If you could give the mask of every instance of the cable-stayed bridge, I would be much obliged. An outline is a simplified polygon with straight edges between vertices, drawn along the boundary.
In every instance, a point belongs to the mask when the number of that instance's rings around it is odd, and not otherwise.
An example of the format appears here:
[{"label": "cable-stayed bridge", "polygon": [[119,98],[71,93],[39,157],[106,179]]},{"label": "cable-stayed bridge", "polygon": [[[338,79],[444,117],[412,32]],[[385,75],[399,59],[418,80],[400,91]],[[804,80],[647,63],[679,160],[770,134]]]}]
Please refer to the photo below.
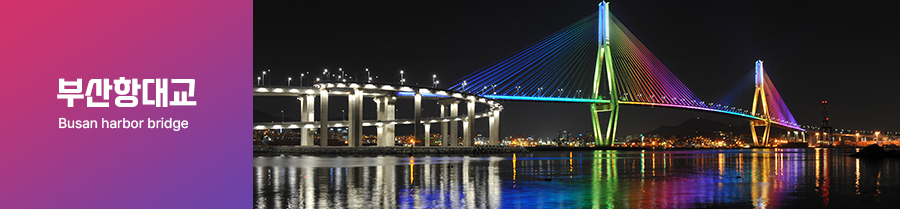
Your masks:
[{"label": "cable-stayed bridge", "polygon": [[[797,123],[763,68],[763,61],[756,61],[754,68],[748,67],[746,76],[737,79],[733,86],[716,97],[709,100],[700,99],[664,65],[620,22],[609,11],[609,4],[604,2],[599,5],[599,11],[569,25],[505,59],[466,76],[448,90],[405,85],[402,79],[400,84],[348,82],[340,77],[329,76],[311,87],[275,86],[254,86],[254,96],[292,96],[300,100],[301,121],[287,121],[263,123],[254,123],[254,130],[277,129],[300,129],[300,145],[314,145],[315,129],[322,133],[329,133],[329,127],[348,127],[348,135],[346,145],[351,146],[362,146],[362,126],[376,126],[379,139],[394,139],[394,125],[412,125],[416,128],[412,144],[452,146],[475,146],[473,139],[475,119],[487,119],[489,123],[489,144],[497,145],[499,140],[499,116],[503,108],[497,100],[581,103],[589,103],[596,145],[611,146],[615,139],[620,105],[631,105],[671,107],[714,112],[746,118],[750,121],[754,143],[758,146],[768,146],[770,129],[774,126],[790,130],[805,131]],[[329,119],[328,110],[330,96],[348,96],[348,119]],[[400,109],[394,105],[397,99],[413,99],[414,118],[398,120],[394,113]],[[422,116],[421,105],[423,99],[438,100],[441,115],[436,117]],[[377,119],[364,119],[362,114],[364,97],[371,97],[376,104]],[[440,137],[432,138],[430,132],[432,124],[441,126]],[[378,146],[394,146],[394,140],[378,140]],[[318,142],[320,146],[328,146],[328,139],[335,137],[327,136]],[[316,120],[315,103],[318,99],[320,106],[319,120]],[[609,112],[609,119],[601,122],[600,112]],[[457,137],[460,122],[463,136]],[[475,111],[478,105],[484,107],[482,112]],[[757,134],[758,127],[763,127],[762,133]],[[330,75],[326,69],[322,75]]]},{"label": "cable-stayed bridge", "polygon": [[[601,2],[597,13],[588,16],[548,36],[534,44],[505,59],[466,76],[449,89],[492,99],[505,100],[590,103],[595,139],[598,145],[609,146],[614,142],[620,105],[660,106],[692,109],[734,115],[750,120],[754,142],[758,146],[768,145],[771,126],[802,131],[763,68],[763,61],[756,61],[755,67],[726,91],[711,100],[703,100],[697,97],[620,22],[609,11],[609,3]],[[605,124],[600,119],[599,112],[609,112],[609,118]],[[761,134],[757,134],[757,127],[764,127]]]}]

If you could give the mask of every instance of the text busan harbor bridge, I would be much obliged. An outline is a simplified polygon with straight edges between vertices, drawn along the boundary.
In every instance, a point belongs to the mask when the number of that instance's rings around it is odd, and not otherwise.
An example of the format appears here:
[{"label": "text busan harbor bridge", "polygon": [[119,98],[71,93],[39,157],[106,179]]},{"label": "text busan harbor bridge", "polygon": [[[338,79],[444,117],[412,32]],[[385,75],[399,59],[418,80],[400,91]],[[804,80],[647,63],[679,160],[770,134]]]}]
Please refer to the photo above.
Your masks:
[{"label": "text busan harbor bridge", "polygon": [[[489,118],[490,125],[489,143],[497,145],[499,135],[499,117],[502,107],[497,100],[510,100],[544,102],[588,103],[594,134],[597,146],[611,146],[615,139],[620,105],[654,106],[693,109],[742,117],[750,121],[753,143],[758,146],[768,146],[771,126],[776,126],[795,134],[806,131],[799,126],[763,67],[763,61],[757,61],[752,69],[748,63],[748,73],[720,95],[710,100],[700,100],[621,23],[609,12],[609,3],[601,2],[597,13],[592,14],[552,34],[503,60],[469,74],[448,89],[428,88],[402,85],[374,84],[367,82],[327,81],[316,83],[313,87],[269,86],[254,86],[254,96],[297,96],[301,101],[301,122],[255,123],[253,129],[282,128],[301,129],[301,145],[312,145],[311,129],[319,128],[325,134],[328,126],[345,126],[349,128],[349,146],[361,146],[361,126],[374,126],[378,127],[378,138],[393,138],[393,126],[403,124],[415,125],[417,139],[428,135],[431,123],[441,123],[443,139],[447,147],[455,145],[458,124],[463,123],[463,145],[472,146],[473,128],[475,118]],[[349,95],[349,121],[327,122],[328,95],[335,94]],[[399,97],[415,99],[415,118],[410,120],[394,119],[393,101]],[[422,98],[437,99],[441,105],[441,115],[429,118],[423,117],[420,112],[420,103]],[[362,120],[362,97],[373,97],[378,107],[378,118],[374,120]],[[316,95],[322,106],[321,121],[315,121],[312,111]],[[466,115],[459,115],[458,103],[467,103]],[[475,113],[475,104],[488,106],[485,112]],[[378,140],[379,146],[393,146],[393,140]],[[609,118],[604,125],[600,118],[600,112],[609,112]],[[763,127],[762,133],[757,134],[757,127]]]}]

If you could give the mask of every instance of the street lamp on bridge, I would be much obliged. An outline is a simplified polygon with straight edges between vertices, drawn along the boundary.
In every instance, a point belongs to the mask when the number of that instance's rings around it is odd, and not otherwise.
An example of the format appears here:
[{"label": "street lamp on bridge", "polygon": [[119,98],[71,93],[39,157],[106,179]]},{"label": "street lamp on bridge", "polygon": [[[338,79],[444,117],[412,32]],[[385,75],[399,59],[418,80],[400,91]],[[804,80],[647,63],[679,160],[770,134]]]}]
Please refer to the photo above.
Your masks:
[{"label": "street lamp on bridge", "polygon": [[328,74],[328,69],[324,69],[323,74],[324,76],[325,74],[325,80],[330,80],[330,74]]},{"label": "street lamp on bridge", "polygon": [[288,82],[288,86],[290,86],[290,83],[292,79],[291,77],[288,77],[287,82],[288,80],[287,84]]}]

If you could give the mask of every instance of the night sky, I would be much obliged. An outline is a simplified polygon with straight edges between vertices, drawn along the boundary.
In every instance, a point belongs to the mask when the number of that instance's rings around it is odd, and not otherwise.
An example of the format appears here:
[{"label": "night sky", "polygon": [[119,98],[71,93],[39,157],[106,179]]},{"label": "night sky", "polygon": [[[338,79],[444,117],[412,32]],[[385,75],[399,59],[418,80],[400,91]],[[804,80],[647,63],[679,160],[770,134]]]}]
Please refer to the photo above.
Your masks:
[{"label": "night sky", "polygon": [[[765,69],[799,124],[820,125],[822,118],[821,100],[828,100],[830,122],[835,128],[900,131],[900,114],[895,108],[900,106],[900,72],[896,61],[900,52],[900,33],[896,28],[900,15],[894,5],[815,1],[766,3],[754,1],[611,1],[611,12],[700,99],[711,100],[753,69],[755,60],[765,60]],[[255,1],[254,6],[254,55],[253,84],[264,68],[273,71],[267,77],[273,85],[285,85],[287,76],[294,77],[292,84],[297,85],[301,71],[321,76],[323,68],[333,72],[340,68],[352,75],[364,77],[366,67],[382,82],[399,82],[399,70],[404,70],[409,83],[430,84],[432,75],[436,74],[445,88],[464,76],[513,54],[546,36],[596,11],[598,1],[331,1]],[[591,123],[587,104],[565,104],[518,102],[504,102],[501,135],[526,134],[539,137],[554,136],[557,131],[589,132]],[[734,124],[748,122],[739,118],[691,110],[625,106],[620,113],[619,135],[649,131],[661,125],[675,125],[689,118],[699,117]],[[254,98],[254,110],[278,116],[283,108],[287,118],[297,118],[297,101],[291,98]],[[476,123],[476,131],[487,131],[485,123]],[[330,115],[341,116],[340,108],[331,108]],[[374,112],[368,111],[363,117],[374,118]],[[425,105],[426,115],[435,107]],[[374,107],[374,103],[367,99],[365,105]],[[374,129],[367,129],[365,134],[374,134]],[[303,82],[308,85],[312,77]]]}]

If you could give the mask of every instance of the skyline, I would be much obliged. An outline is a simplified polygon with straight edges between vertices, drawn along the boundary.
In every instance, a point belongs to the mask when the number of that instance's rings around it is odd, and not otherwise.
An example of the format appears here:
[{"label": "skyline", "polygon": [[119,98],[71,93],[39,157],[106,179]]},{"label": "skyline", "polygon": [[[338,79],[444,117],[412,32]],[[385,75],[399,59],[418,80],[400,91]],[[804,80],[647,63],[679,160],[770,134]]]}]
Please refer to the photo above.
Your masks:
[{"label": "skyline", "polygon": [[[766,69],[800,125],[817,125],[821,123],[821,100],[828,100],[830,123],[837,128],[893,131],[900,129],[900,122],[892,118],[888,108],[899,99],[888,96],[895,92],[888,81],[898,72],[888,70],[889,62],[851,62],[864,57],[890,56],[889,46],[898,45],[896,40],[884,38],[881,45],[840,45],[847,51],[867,51],[872,53],[842,53],[825,50],[840,44],[839,37],[852,37],[856,31],[830,29],[825,26],[844,25],[853,22],[877,26],[877,21],[892,18],[894,14],[877,12],[881,7],[866,5],[842,5],[846,15],[840,18],[829,16],[828,4],[754,4],[746,2],[622,2],[612,1],[610,10],[680,79],[701,99],[710,99],[753,69],[753,60],[766,60]],[[269,83],[285,82],[288,71],[296,80],[301,72],[320,73],[324,69],[361,73],[367,68],[383,82],[398,82],[400,69],[408,81],[430,84],[432,75],[437,75],[445,89],[459,78],[509,56],[561,28],[596,11],[596,1],[550,3],[468,2],[361,3],[347,4],[328,2],[288,4],[259,2],[254,6],[254,80],[262,69],[273,69]],[[520,117],[545,119],[553,122],[546,129],[558,126],[590,128],[587,105],[504,102],[502,135],[522,132],[516,130],[534,130],[536,124],[518,124],[510,121],[524,121]],[[625,134],[663,125],[669,125],[698,116],[728,123],[739,123],[743,120],[700,112],[665,108],[623,107],[619,133]],[[875,38],[890,35],[884,28],[868,27]],[[840,81],[869,79],[866,85],[855,85]],[[848,62],[839,62],[822,54],[845,57]],[[859,66],[847,75],[847,66]],[[868,103],[858,98],[879,98]],[[538,109],[542,114],[525,116]]]}]

